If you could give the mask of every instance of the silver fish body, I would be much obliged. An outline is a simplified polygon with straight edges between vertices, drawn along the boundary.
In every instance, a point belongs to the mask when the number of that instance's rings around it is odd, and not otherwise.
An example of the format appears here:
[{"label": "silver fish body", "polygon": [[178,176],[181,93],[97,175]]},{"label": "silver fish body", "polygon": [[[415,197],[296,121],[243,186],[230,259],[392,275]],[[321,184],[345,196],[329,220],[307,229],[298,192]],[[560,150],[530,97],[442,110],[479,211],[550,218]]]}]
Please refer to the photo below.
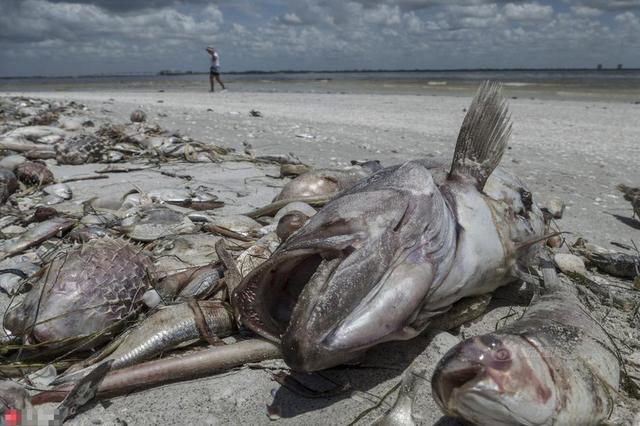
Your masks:
[{"label": "silver fish body", "polygon": [[37,245],[50,238],[64,233],[70,229],[77,223],[74,219],[62,218],[56,217],[37,224],[24,233],[14,238],[7,240],[0,244],[0,260],[5,258],[22,252],[29,248]]},{"label": "silver fish body", "polygon": [[613,408],[614,398],[619,388],[620,366],[614,343],[578,298],[574,286],[566,282],[557,282],[532,304],[522,318],[494,333],[471,338],[456,345],[440,360],[432,379],[433,394],[437,403],[446,414],[464,419],[478,425],[598,425],[609,416]]},{"label": "silver fish body", "polygon": [[518,265],[527,259],[529,245],[544,234],[544,217],[524,184],[516,177],[496,168],[505,149],[510,130],[505,103],[496,85],[484,85],[476,97],[462,126],[450,173],[428,160],[416,160],[381,170],[342,192],[298,230],[263,264],[246,277],[233,295],[233,303],[243,324],[264,337],[281,343],[284,359],[294,369],[308,371],[324,369],[348,361],[368,348],[386,341],[412,338],[429,326],[431,318],[449,309],[460,298],[487,293],[514,279]]},{"label": "silver fish body", "polygon": [[[121,339],[116,349],[104,359],[113,360],[112,370],[123,368],[152,358],[183,343],[188,342],[201,337],[201,332],[198,327],[194,312],[194,307],[188,303],[179,304],[166,306],[149,316]],[[196,309],[200,309],[209,331],[219,338],[230,336],[236,328],[235,321],[229,307],[218,301],[198,301]],[[78,379],[94,368],[88,367],[64,375],[57,379],[55,383],[62,383]]]}]

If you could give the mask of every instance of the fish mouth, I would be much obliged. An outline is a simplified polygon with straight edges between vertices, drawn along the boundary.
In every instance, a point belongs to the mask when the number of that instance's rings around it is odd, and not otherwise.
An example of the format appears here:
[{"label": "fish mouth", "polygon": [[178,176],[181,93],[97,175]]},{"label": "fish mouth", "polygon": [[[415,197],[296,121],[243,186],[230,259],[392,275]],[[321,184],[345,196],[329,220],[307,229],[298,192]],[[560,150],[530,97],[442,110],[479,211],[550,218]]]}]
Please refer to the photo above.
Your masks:
[{"label": "fish mouth", "polygon": [[[281,344],[284,360],[292,368],[299,371],[316,371],[337,365],[354,357],[354,349],[335,346],[335,333],[344,317],[336,310],[333,314],[326,312],[326,302],[321,295],[336,294],[326,290],[331,284],[336,273],[355,250],[351,244],[341,250],[318,247],[277,252],[268,260],[249,274],[233,295],[233,300],[241,322],[250,329],[265,338]],[[340,311],[346,314],[351,310]]]},{"label": "fish mouth", "polygon": [[457,395],[473,388],[486,376],[486,369],[480,364],[470,363],[472,364],[462,364],[442,370],[436,370],[432,379],[433,387],[433,394],[437,403],[448,411],[454,411],[455,399]]}]

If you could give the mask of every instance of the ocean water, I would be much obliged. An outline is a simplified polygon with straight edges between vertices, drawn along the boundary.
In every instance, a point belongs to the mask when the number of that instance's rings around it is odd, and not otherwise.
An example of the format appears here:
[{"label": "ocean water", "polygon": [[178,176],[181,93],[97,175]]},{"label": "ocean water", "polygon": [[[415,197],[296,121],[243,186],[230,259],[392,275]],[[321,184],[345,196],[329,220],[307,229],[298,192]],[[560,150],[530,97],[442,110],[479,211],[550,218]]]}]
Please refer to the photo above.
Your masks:
[{"label": "ocean water", "polygon": [[[426,95],[434,94],[469,95],[483,80],[495,80],[503,82],[507,94],[513,97],[523,96],[549,98],[618,100],[625,102],[640,102],[640,70],[491,70],[376,72],[315,72],[293,73],[236,73],[222,74],[222,79],[230,90],[246,92],[277,92]],[[48,78],[0,78],[0,91],[97,91],[122,90],[195,92],[208,90],[208,74],[162,75],[142,75],[100,76]]]}]

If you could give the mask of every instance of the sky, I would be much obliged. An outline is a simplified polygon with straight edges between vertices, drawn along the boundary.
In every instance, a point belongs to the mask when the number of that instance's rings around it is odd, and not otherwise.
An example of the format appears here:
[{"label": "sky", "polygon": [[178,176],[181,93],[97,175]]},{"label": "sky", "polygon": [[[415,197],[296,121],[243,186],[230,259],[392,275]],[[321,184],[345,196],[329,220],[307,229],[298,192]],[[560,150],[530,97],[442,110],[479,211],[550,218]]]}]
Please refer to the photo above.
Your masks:
[{"label": "sky", "polygon": [[156,72],[163,69],[207,71],[209,66],[205,46],[214,45],[219,52],[222,71],[271,70],[412,69],[495,68],[593,68],[600,62],[606,67],[640,67],[640,0],[491,1],[487,0],[195,0],[0,0],[0,76],[59,75],[78,75],[127,72]]}]

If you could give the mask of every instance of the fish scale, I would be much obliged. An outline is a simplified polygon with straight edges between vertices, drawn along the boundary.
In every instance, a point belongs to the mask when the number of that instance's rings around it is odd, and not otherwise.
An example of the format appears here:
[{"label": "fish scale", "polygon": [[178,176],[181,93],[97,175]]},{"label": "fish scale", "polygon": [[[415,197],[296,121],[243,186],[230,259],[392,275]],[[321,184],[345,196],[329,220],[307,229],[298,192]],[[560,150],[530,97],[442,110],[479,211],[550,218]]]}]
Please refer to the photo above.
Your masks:
[{"label": "fish scale", "polygon": [[[14,335],[31,337],[41,342],[88,335],[107,329],[117,323],[142,306],[141,300],[143,293],[151,287],[150,275],[153,274],[153,265],[150,259],[131,244],[119,239],[104,238],[91,241],[81,246],[74,247],[65,256],[58,256],[47,265],[44,275],[27,295],[22,303],[12,308],[7,314],[5,326]],[[86,309],[91,310],[92,315],[86,319]],[[96,345],[105,339],[95,339]]]}]

